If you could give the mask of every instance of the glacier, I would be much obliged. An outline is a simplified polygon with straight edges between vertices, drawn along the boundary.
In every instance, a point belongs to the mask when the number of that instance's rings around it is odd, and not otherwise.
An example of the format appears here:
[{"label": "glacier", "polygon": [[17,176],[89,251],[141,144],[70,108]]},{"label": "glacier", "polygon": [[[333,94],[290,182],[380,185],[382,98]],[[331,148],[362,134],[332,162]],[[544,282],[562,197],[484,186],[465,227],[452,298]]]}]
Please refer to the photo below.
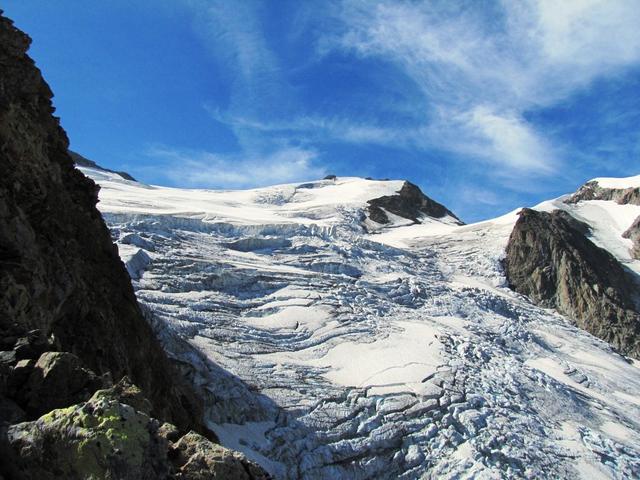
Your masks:
[{"label": "glacier", "polygon": [[[137,296],[164,347],[206,398],[208,424],[226,446],[243,452],[279,479],[447,478],[640,478],[640,371],[638,362],[617,354],[609,345],[572,325],[564,316],[536,306],[508,288],[500,262],[517,213],[471,225],[460,225],[456,218],[422,218],[419,225],[389,213],[390,223],[383,226],[365,218],[366,201],[397,192],[404,182],[341,178],[239,191],[177,189],[145,185],[99,169],[79,168],[101,186],[99,207],[132,277]],[[629,241],[620,235],[640,213],[640,207],[593,200],[566,205],[561,198],[534,207],[543,210],[562,208],[592,225],[592,240],[609,251],[631,270],[640,273],[640,263],[628,254]]]}]

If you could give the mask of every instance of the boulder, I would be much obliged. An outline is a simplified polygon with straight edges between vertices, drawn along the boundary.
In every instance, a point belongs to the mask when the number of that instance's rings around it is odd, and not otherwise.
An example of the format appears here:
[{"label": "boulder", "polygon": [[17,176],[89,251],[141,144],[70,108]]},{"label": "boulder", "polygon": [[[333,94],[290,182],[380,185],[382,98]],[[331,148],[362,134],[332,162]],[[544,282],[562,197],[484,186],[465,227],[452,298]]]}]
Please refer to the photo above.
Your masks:
[{"label": "boulder", "polygon": [[84,367],[80,359],[71,353],[63,352],[45,352],[36,362],[23,390],[21,396],[25,402],[27,413],[33,417],[37,417],[56,408],[66,407],[87,399],[98,389],[103,386],[103,380],[90,370]]},{"label": "boulder", "polygon": [[175,478],[179,478],[198,480],[230,479],[239,480],[269,479],[262,469],[251,463],[242,454],[212,443],[202,436],[194,432],[190,432],[179,440],[171,449],[171,456],[176,472]]},{"label": "boulder", "polygon": [[49,349],[49,345],[47,340],[41,330],[32,330],[16,340],[14,347],[16,354],[16,358],[20,360],[25,359],[38,359],[41,354]]}]

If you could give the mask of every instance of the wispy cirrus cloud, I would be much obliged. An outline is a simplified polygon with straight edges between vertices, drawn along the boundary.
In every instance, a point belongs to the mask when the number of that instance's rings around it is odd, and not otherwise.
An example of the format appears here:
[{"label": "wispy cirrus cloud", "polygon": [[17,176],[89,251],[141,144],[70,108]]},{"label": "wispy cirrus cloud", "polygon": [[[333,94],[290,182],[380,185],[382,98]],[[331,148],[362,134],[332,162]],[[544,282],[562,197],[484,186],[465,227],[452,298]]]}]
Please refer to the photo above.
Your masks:
[{"label": "wispy cirrus cloud", "polygon": [[421,88],[423,96],[416,108],[423,108],[425,128],[414,131],[424,137],[417,143],[467,153],[511,170],[549,173],[562,162],[557,148],[540,128],[525,119],[528,111],[553,105],[602,76],[612,75],[640,61],[640,11],[634,1],[623,0],[555,2],[548,0],[532,0],[520,2],[499,2],[491,6],[485,2],[375,2],[348,0],[341,3],[338,16],[342,24],[342,31],[327,36],[321,44],[322,52],[342,50],[364,57],[379,57],[390,61]]},{"label": "wispy cirrus cloud", "polygon": [[317,157],[316,151],[293,147],[284,147],[269,154],[248,155],[243,152],[238,154],[224,155],[198,150],[177,149],[160,145],[148,148],[146,155],[156,159],[158,173],[173,184],[201,188],[247,188],[282,183],[300,181],[318,178],[326,174],[324,169],[314,165],[314,161]]},{"label": "wispy cirrus cloud", "polygon": [[255,119],[276,117],[276,112],[284,112],[293,100],[279,57],[269,44],[265,31],[268,5],[256,0],[229,2],[225,0],[183,0],[193,13],[195,30],[211,53],[220,75],[225,78],[229,91],[224,103],[218,95],[215,109],[208,109],[213,118],[229,126],[238,143],[238,150],[232,154],[163,146],[150,148],[147,154],[165,162],[163,175],[176,184],[185,184],[196,187],[245,188],[314,178],[324,174],[325,170],[319,166],[317,149],[302,144],[287,136],[265,136],[256,127],[255,121],[228,121],[223,119],[239,116]]},{"label": "wispy cirrus cloud", "polygon": [[[237,162],[250,165],[258,159],[287,158],[290,167],[281,171],[282,178],[263,172],[268,181],[289,181],[291,169],[298,167],[303,174],[323,170],[320,165],[332,163],[324,153],[337,143],[355,149],[372,145],[405,150],[410,161],[450,163],[452,173],[470,170],[502,189],[523,190],[534,176],[561,176],[586,157],[572,140],[557,134],[557,126],[538,118],[537,112],[556,107],[602,78],[613,78],[640,64],[640,11],[633,0],[578,0],[567,2],[540,0],[477,2],[379,0],[328,0],[321,4],[290,2],[276,14],[277,7],[256,1],[185,0],[194,14],[195,26],[228,84],[229,95],[203,102],[213,119],[225,125],[237,139],[238,151],[231,155],[199,155],[194,165],[201,179],[205,160],[214,163],[216,172],[225,168],[234,173]],[[359,89],[352,89],[348,75],[357,75],[365,71],[367,79],[353,78]],[[245,184],[233,175],[228,178],[229,185]],[[267,183],[255,176],[254,183]],[[277,17],[286,10],[286,20]]]}]

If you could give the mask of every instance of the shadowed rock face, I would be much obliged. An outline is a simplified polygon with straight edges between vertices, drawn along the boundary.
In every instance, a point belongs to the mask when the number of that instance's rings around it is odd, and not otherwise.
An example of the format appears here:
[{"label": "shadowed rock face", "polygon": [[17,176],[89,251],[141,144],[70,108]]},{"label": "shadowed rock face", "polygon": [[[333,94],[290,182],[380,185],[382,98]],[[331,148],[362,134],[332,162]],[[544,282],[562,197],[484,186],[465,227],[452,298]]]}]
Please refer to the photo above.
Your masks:
[{"label": "shadowed rock face", "polygon": [[637,287],[633,275],[626,271],[611,254],[593,244],[585,235],[588,231],[588,226],[576,220],[565,212],[559,210],[549,213],[523,209],[511,235],[507,248],[504,264],[508,281],[512,289],[527,296],[537,304],[555,309],[571,318],[578,326],[606,341],[625,354],[640,358],[640,319],[636,297]]},{"label": "shadowed rock face", "polygon": [[411,220],[415,223],[420,223],[419,218],[426,215],[435,218],[442,218],[446,216],[450,216],[458,220],[459,224],[464,224],[454,214],[441,204],[429,198],[415,185],[409,182],[405,182],[399,192],[395,195],[390,195],[377,198],[368,201],[368,217],[372,220],[381,224],[385,224],[389,223],[389,219],[385,212],[385,210],[395,215]]},{"label": "shadowed rock face", "polygon": [[[137,303],[130,280],[96,205],[98,187],[75,168],[68,150],[68,140],[53,112],[51,91],[26,53],[31,40],[0,14],[0,478],[32,479],[63,478],[200,478],[266,478],[264,472],[239,454],[220,447],[198,433],[213,436],[202,423],[202,401],[183,380],[165,354]],[[112,382],[127,377],[137,385],[124,380],[114,387]]]},{"label": "shadowed rock face", "polygon": [[98,187],[76,169],[68,152],[68,140],[53,112],[51,101],[52,93],[32,61],[26,54],[31,39],[15,28],[7,18],[0,17],[0,209],[0,333],[40,330],[50,342],[49,349],[73,353],[90,369],[101,375],[108,372],[116,379],[128,374],[153,402],[155,416],[173,422],[183,429],[200,428],[200,406],[188,387],[171,378],[172,367],[140,312],[130,281],[96,205]]}]

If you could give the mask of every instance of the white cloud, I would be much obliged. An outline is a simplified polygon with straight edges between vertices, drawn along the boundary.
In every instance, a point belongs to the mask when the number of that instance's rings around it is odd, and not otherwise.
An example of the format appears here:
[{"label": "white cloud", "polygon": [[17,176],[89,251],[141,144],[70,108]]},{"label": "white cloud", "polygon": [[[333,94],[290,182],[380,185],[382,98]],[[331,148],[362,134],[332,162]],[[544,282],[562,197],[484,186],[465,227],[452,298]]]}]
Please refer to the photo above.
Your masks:
[{"label": "white cloud", "polygon": [[[222,0],[184,0],[191,8],[194,16],[195,28],[217,63],[217,71],[220,76],[227,79],[230,90],[225,110],[232,115],[240,115],[258,118],[285,111],[290,100],[290,93],[278,57],[269,45],[265,36],[265,26],[263,22],[268,6],[262,2],[254,0],[244,0],[239,2]],[[272,148],[271,142],[255,135],[251,129],[247,130],[243,125],[232,125],[234,133],[241,147],[247,154],[252,155],[264,149]]]},{"label": "white cloud", "polygon": [[461,130],[471,139],[476,138],[476,154],[491,156],[490,160],[496,163],[511,167],[518,170],[527,170],[536,169],[542,172],[551,172],[555,156],[547,141],[520,117],[515,114],[498,114],[484,106],[478,106],[466,115],[465,124],[461,126]]},{"label": "white cloud", "polygon": [[[636,0],[575,0],[563,2],[548,0],[504,1],[491,8],[486,2],[470,3],[467,8],[446,2],[413,2],[383,1],[375,4],[361,0],[344,0],[338,15],[343,25],[343,31],[324,40],[321,48],[348,50],[364,57],[377,56],[391,61],[422,88],[423,100],[416,103],[416,109],[422,109],[425,127],[406,132],[405,139],[414,145],[431,146],[470,154],[515,171],[550,173],[561,161],[557,146],[524,117],[526,112],[555,104],[600,76],[615,74],[640,61],[640,8]],[[374,136],[385,137],[380,131]]]},{"label": "white cloud", "polygon": [[345,117],[298,116],[283,120],[271,119],[267,121],[241,116],[236,116],[221,112],[216,109],[206,108],[216,121],[229,125],[235,130],[249,130],[271,135],[284,136],[288,134],[295,134],[298,140],[303,140],[307,143],[330,140],[354,143],[361,143],[402,146],[410,144],[415,145],[416,141],[424,134],[423,128],[415,129],[385,127],[364,123],[360,123]]},{"label": "white cloud", "polygon": [[577,0],[561,2],[548,0],[540,0],[531,4],[531,9],[537,17],[537,27],[544,55],[549,63],[562,66],[581,67],[587,69],[587,77],[603,73],[611,67],[637,62],[640,57],[640,35],[637,30],[640,19],[640,6],[636,0]]},{"label": "white cloud", "polygon": [[[374,109],[364,104],[362,110],[377,110],[376,121],[356,120],[350,114],[354,104],[334,115],[308,113],[296,97],[296,88],[288,84],[278,56],[265,36],[266,4],[257,1],[229,2],[222,0],[184,0],[194,9],[198,31],[223,67],[221,74],[232,78],[229,104],[210,111],[216,119],[228,124],[237,137],[241,152],[232,158],[247,166],[261,158],[272,158],[273,151],[314,152],[308,145],[329,141],[383,145],[428,151],[435,149],[458,153],[465,158],[495,166],[501,176],[510,180],[522,173],[546,175],[561,170],[565,149],[529,120],[531,111],[555,105],[602,76],[614,75],[640,62],[640,9],[636,0],[496,0],[492,2],[329,0],[320,7],[313,4],[298,5],[288,40],[302,41],[304,35],[322,33],[317,43],[320,56],[339,50],[360,56],[382,58],[396,68],[376,75],[389,75],[383,97],[390,98],[383,106],[400,118],[412,118],[416,121],[402,125],[384,119],[377,102]],[[296,165],[303,172],[315,170],[309,163],[284,162],[285,169],[257,169],[253,172],[275,181],[287,181]],[[407,112],[407,83],[397,78],[409,79],[418,93]],[[227,178],[232,185],[242,184],[245,175],[233,168]],[[197,168],[205,161],[228,163],[229,157],[214,156],[200,159]],[[291,150],[288,145],[307,145]],[[282,179],[269,172],[281,172]],[[319,61],[311,55],[307,62]]]},{"label": "white cloud", "polygon": [[326,174],[324,169],[313,164],[318,155],[315,151],[294,147],[285,147],[265,155],[247,156],[243,154],[223,155],[202,151],[178,150],[156,145],[147,152],[149,156],[157,158],[162,166],[160,174],[177,184],[194,187],[246,188],[321,178]]}]

